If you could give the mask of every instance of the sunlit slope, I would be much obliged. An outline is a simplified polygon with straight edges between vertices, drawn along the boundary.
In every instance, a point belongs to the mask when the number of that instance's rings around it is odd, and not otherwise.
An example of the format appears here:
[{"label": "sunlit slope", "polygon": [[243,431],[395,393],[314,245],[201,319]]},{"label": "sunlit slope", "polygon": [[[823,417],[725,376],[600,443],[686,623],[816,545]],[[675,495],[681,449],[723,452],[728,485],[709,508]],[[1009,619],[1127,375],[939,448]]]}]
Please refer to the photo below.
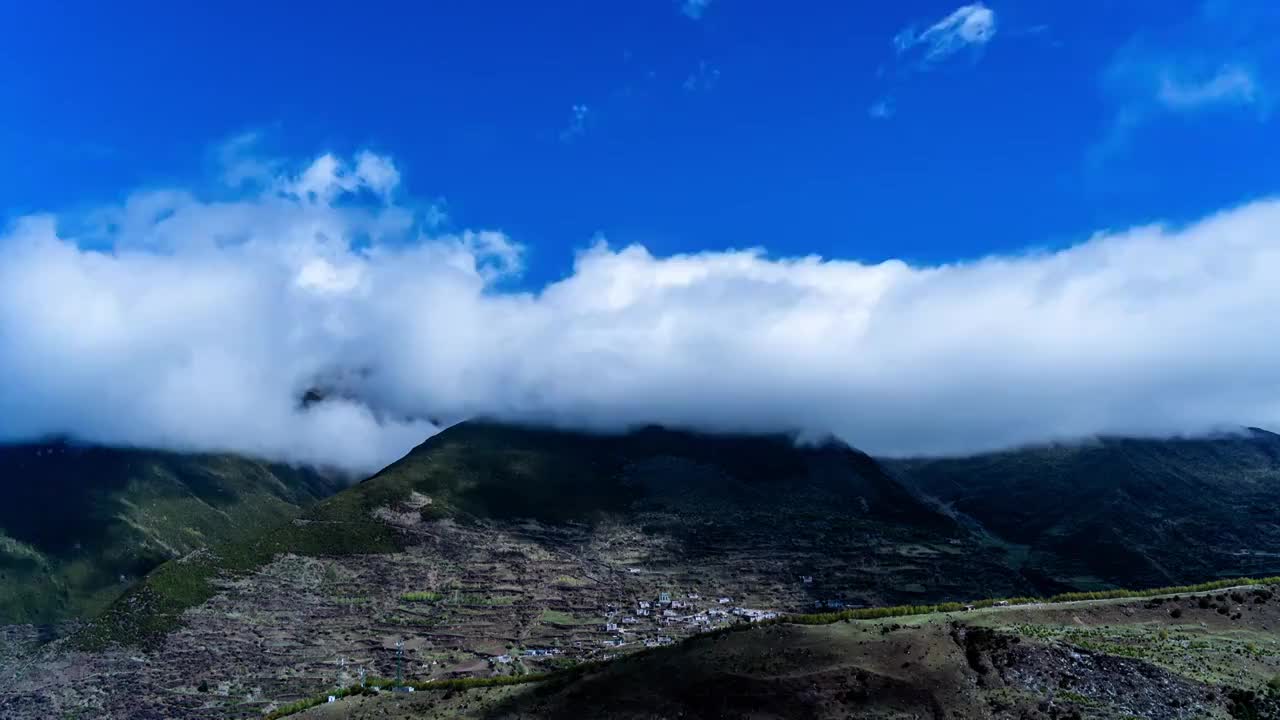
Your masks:
[{"label": "sunlit slope", "polygon": [[94,612],[155,566],[198,548],[245,537],[297,514],[304,507],[335,492],[342,483],[337,477],[225,455],[189,454],[79,446],[64,443],[0,446],[0,593],[0,622],[46,622]]}]

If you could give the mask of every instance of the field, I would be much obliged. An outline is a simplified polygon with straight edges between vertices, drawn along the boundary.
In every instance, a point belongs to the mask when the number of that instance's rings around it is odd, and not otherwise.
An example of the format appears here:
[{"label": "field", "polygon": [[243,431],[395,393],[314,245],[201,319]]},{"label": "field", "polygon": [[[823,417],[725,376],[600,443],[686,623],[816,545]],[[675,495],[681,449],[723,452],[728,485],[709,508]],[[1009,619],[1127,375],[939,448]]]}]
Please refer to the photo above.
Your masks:
[{"label": "field", "polygon": [[[387,692],[320,705],[296,716],[311,719],[398,717],[430,718],[609,717],[728,717],[1133,718],[1172,719],[1273,717],[1280,708],[1280,695],[1269,687],[1280,672],[1280,640],[1270,629],[1280,618],[1273,588],[1241,588],[1227,593],[1148,600],[1090,601],[817,625],[774,624],[696,637],[680,645],[631,656],[579,677],[511,687],[454,691],[425,688],[411,696]],[[1208,597],[1212,607],[1202,609],[1200,597]],[[1225,602],[1231,613],[1216,612]]]}]

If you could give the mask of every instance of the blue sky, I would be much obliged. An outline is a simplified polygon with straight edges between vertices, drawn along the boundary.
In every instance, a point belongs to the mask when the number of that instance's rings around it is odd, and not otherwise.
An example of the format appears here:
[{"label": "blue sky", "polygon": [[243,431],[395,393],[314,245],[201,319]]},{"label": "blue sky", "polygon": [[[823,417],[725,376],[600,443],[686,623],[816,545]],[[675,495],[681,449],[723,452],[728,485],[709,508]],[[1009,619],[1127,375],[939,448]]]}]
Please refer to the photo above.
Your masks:
[{"label": "blue sky", "polygon": [[[908,27],[918,36],[962,6],[954,1],[890,3],[825,2],[794,6],[743,0],[618,0],[614,2],[473,3],[264,3],[8,3],[0,15],[0,208],[9,216],[114,201],[138,187],[193,183],[205,175],[216,143],[251,131],[275,154],[303,157],[368,148],[396,157],[407,193],[444,200],[452,223],[500,229],[530,249],[523,283],[536,287],[569,271],[573,252],[601,232],[615,243],[640,242],[656,254],[761,246],[775,254],[938,262],[1081,241],[1095,231],[1160,220],[1182,221],[1277,191],[1280,150],[1271,104],[1280,16],[1263,2],[991,2],[992,35],[930,60],[923,42],[899,54],[893,42]],[[1161,76],[1195,90],[1234,69],[1253,85],[1220,84],[1215,92],[1160,99]]]},{"label": "blue sky", "polygon": [[[768,3],[743,0],[612,0],[608,2],[252,3],[5,3],[0,10],[0,372],[0,442],[62,434],[105,443],[223,451],[371,471],[391,461],[446,423],[478,415],[611,430],[651,422],[700,429],[832,433],[869,452],[895,455],[958,454],[1105,434],[1168,436],[1250,425],[1280,430],[1280,147],[1275,104],[1280,72],[1280,5],[1262,0]],[[303,408],[298,399],[315,388],[327,399]]]}]

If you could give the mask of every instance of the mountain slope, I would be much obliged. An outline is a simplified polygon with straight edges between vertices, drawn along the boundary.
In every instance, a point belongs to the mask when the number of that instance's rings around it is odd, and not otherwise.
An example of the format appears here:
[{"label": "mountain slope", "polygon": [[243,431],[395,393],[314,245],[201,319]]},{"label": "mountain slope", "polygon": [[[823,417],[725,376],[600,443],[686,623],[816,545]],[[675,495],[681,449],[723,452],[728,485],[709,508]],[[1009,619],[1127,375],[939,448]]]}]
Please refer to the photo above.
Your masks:
[{"label": "mountain slope", "polygon": [[[406,670],[419,678],[488,672],[494,656],[518,652],[521,662],[502,667],[538,669],[625,651],[770,614],[823,607],[1026,594],[1032,589],[1007,567],[1000,552],[974,541],[960,526],[911,493],[866,455],[839,444],[801,447],[781,436],[714,436],[649,429],[612,437],[483,423],[463,423],[435,436],[381,473],[314,506],[296,519],[248,539],[203,550],[156,569],[67,644],[93,674],[129,673],[132,690],[109,701],[117,715],[127,716],[145,706],[165,716],[237,717],[325,688],[342,658],[377,675],[394,674],[396,641],[404,641],[415,661]],[[202,682],[212,687],[255,688],[253,696],[199,697],[184,690]],[[524,649],[550,648],[556,653],[529,655]],[[149,660],[144,668],[131,663],[140,652]],[[74,691],[60,701],[76,706]]]},{"label": "mountain slope", "polygon": [[93,613],[156,565],[201,547],[251,535],[298,513],[301,508],[335,492],[342,484],[339,478],[278,465],[270,465],[230,455],[191,454],[81,446],[59,443],[0,446],[0,490],[5,500],[0,506],[0,622],[46,622]]},{"label": "mountain slope", "polygon": [[[1075,460],[1062,461],[1055,499],[1036,498],[1035,485],[1003,505],[1010,516],[986,515],[987,531],[966,516],[949,517],[895,476],[930,464],[885,464],[837,443],[798,447],[786,437],[697,435],[651,428],[623,435],[606,436],[472,422],[449,428],[369,479],[314,505],[294,520],[159,566],[78,634],[11,662],[20,707],[72,713],[89,706],[102,717],[246,717],[353,682],[357,669],[386,678],[401,669],[416,682],[540,672],[670,644],[697,633],[821,607],[879,606],[1045,593],[1115,560],[1070,555],[1070,548],[1017,546],[1008,537],[1037,541],[1023,526],[1050,516],[1079,542],[1106,543],[1101,526],[1141,542],[1124,518],[1107,525],[1112,507],[1098,502],[1081,475]],[[1257,466],[1257,493],[1269,487],[1264,447],[1131,448],[1083,466],[1121,480],[1137,468],[1165,467],[1190,488],[1219,485],[1245,467]],[[868,680],[902,688],[912,712],[931,701],[934,679],[884,665]],[[681,671],[671,692],[700,694],[741,678],[691,666]],[[1221,508],[1172,482],[1173,500],[1158,507],[1195,519],[1198,501],[1213,518]],[[1186,607],[1198,620],[1233,623],[1250,612],[1234,597],[1209,607]],[[102,694],[70,681],[49,684],[50,673],[68,677],[120,677],[128,683]],[[789,639],[742,649],[748,663],[764,662]],[[826,683],[826,669],[811,677],[781,678],[780,692],[806,692],[810,679]],[[1044,468],[1046,459],[1016,452],[1008,462]],[[1003,499],[1002,486],[981,473],[976,486]],[[643,697],[645,678],[658,669],[621,679]],[[1051,664],[1076,663],[1069,648],[1043,656]],[[958,686],[968,687],[969,672],[952,664]],[[1144,676],[1146,669],[1126,666],[1114,671]],[[1121,487],[1126,499],[1144,489]]]},{"label": "mountain slope", "polygon": [[1280,436],[1259,429],[1242,435],[1195,439],[1158,440],[1106,438],[1087,444],[1035,448],[956,459],[889,462],[888,466],[904,481],[947,504],[1002,539],[1027,548],[1026,566],[1062,585],[1083,590],[1102,585],[1145,586],[1197,581],[1214,576],[1270,575],[1280,569]]}]

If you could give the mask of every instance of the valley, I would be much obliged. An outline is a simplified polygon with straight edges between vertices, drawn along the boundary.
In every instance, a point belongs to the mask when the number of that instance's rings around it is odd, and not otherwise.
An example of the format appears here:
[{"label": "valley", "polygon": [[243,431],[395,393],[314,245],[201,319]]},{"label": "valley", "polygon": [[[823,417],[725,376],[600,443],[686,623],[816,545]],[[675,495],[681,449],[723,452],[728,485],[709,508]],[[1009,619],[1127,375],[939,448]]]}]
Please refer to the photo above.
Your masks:
[{"label": "valley", "polygon": [[[309,711],[317,717],[376,717],[385,712],[425,717],[578,717],[609,695],[612,716],[742,717],[775,696],[805,706],[807,717],[1232,717],[1230,693],[1255,693],[1266,708],[1268,683],[1280,672],[1275,588],[1245,587],[1196,596],[1045,604],[1016,599],[1119,586],[1104,581],[1076,584],[1039,548],[1018,545],[919,489],[919,476],[836,443],[799,447],[783,436],[704,436],[652,428],[619,437],[467,422],[438,435],[375,476],[259,533],[194,551],[154,570],[98,615],[56,639],[33,625],[8,627],[0,654],[0,713],[7,717],[253,718],[354,685],[402,677],[421,692],[358,697]],[[1118,702],[1143,682],[1158,682],[1182,710],[1144,699],[1145,715]],[[858,608],[943,604],[948,611],[877,620],[858,619]],[[462,679],[545,679],[537,683],[454,691],[431,688]],[[704,704],[726,694],[743,698],[741,707]],[[1080,571],[1102,577],[1112,557]],[[1015,598],[1007,608],[975,602],[984,598]],[[928,663],[906,648],[929,648]]]}]

